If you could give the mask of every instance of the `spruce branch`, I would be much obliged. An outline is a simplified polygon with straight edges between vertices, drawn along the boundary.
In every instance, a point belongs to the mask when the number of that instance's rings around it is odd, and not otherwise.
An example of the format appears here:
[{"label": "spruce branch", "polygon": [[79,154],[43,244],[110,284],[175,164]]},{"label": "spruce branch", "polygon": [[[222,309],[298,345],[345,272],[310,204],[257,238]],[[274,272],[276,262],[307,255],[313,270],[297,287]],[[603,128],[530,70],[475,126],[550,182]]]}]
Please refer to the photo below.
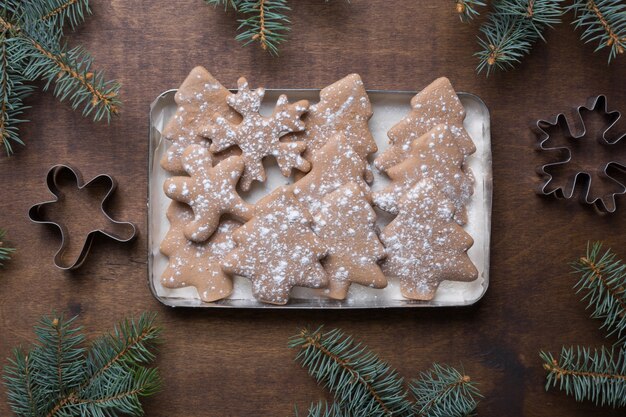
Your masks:
[{"label": "spruce branch", "polygon": [[309,374],[333,393],[338,406],[348,416],[400,416],[409,412],[411,404],[407,398],[407,393],[403,385],[403,379],[374,353],[337,329],[326,332],[319,328],[314,331],[303,329],[290,340],[289,347],[300,349],[295,359],[308,369]]},{"label": "spruce branch", "polygon": [[247,45],[253,42],[258,42],[263,50],[267,50],[271,55],[278,55],[278,45],[286,39],[286,32],[290,30],[288,26],[290,22],[284,12],[290,10],[286,0],[240,0],[237,10],[248,17],[239,20],[239,28],[242,32],[236,36],[236,40],[240,41]]},{"label": "spruce branch", "polygon": [[574,22],[575,26],[583,30],[581,38],[585,43],[594,42],[598,42],[595,52],[607,47],[610,48],[608,58],[609,63],[619,54],[623,53],[626,46],[626,4],[620,0],[574,0],[574,4],[567,8],[574,12],[576,18]]},{"label": "spruce branch", "polygon": [[224,10],[232,9],[236,11],[238,10],[239,4],[242,0],[205,0],[206,3],[215,7],[219,6],[224,8]]},{"label": "spruce branch", "polygon": [[478,16],[480,13],[477,9],[486,5],[486,2],[479,0],[455,0],[456,7],[456,11],[461,21],[466,22],[471,20]]},{"label": "spruce branch", "polygon": [[43,317],[35,330],[38,341],[28,354],[21,349],[16,349],[5,370],[4,377],[10,406],[17,416],[44,417],[58,417],[91,416],[113,417],[121,415],[138,416],[143,414],[140,397],[152,395],[159,389],[160,381],[157,369],[146,367],[155,357],[154,350],[161,330],[154,324],[155,314],[142,314],[137,320],[127,319],[114,328],[113,332],[97,338],[88,350],[84,348],[84,337],[81,332],[82,328],[74,325],[75,318],[66,321],[63,316]]},{"label": "spruce branch", "polygon": [[410,389],[416,400],[413,408],[415,417],[466,417],[474,415],[477,405],[476,397],[482,397],[470,377],[447,365],[433,364],[433,368],[420,374],[420,378],[412,381]]},{"label": "spruce branch", "polygon": [[605,328],[609,335],[615,335],[621,339],[626,333],[626,267],[610,249],[603,252],[601,242],[588,243],[586,255],[582,257],[572,265],[574,272],[581,276],[575,287],[578,293],[584,293],[582,300],[587,302],[587,308],[592,310],[591,317],[602,320],[601,328]]},{"label": "spruce branch", "polygon": [[622,349],[617,353],[604,347],[600,349],[576,348],[569,348],[563,347],[559,359],[555,358],[551,353],[540,352],[540,356],[544,363],[543,366],[547,373],[546,389],[557,386],[567,394],[573,396],[578,401],[588,400],[593,402],[597,405],[606,405],[614,407],[621,407],[626,406],[626,352]]},{"label": "spruce branch", "polygon": [[9,247],[5,246],[3,239],[5,238],[6,232],[2,229],[0,229],[0,267],[4,266],[3,262],[10,260],[11,256],[11,254],[15,252],[17,250],[16,249]]},{"label": "spruce branch", "polygon": [[35,89],[28,83],[42,78],[47,89],[54,83],[54,93],[62,101],[68,99],[73,109],[82,108],[83,115],[92,116],[95,121],[108,120],[119,111],[119,83],[105,80],[103,73],[92,69],[93,60],[86,51],[79,47],[70,49],[62,43],[63,29],[66,24],[73,28],[84,21],[85,16],[91,13],[89,7],[88,0],[41,0],[15,1],[6,1],[0,12],[0,33],[2,34],[0,52],[0,101],[2,105],[0,112],[0,133],[7,155],[13,152],[12,144],[23,144],[17,126],[25,121],[20,118],[24,108],[23,99]]}]

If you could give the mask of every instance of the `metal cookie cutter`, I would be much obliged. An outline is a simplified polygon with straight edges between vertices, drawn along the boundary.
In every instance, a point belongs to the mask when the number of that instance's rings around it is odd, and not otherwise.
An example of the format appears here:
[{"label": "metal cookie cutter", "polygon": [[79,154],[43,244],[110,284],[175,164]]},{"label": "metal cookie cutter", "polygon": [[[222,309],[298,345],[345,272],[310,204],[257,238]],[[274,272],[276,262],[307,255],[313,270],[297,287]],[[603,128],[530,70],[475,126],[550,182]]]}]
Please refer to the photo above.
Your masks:
[{"label": "metal cookie cutter", "polygon": [[[116,189],[117,183],[112,176],[105,174],[98,175],[85,184],[80,172],[68,165],[59,164],[52,167],[48,172],[46,182],[48,189],[55,196],[52,200],[33,205],[29,210],[29,217],[34,223],[49,224],[57,227],[61,233],[61,245],[54,257],[54,265],[63,270],[71,270],[80,267],[86,259],[94,239],[99,234],[106,236],[119,242],[128,242],[136,236],[137,230],[134,224],[127,222],[119,222],[112,219],[105,210],[105,205],[109,198]],[[90,230],[86,235],[79,254],[68,262],[64,257],[69,247],[70,235],[67,226],[60,222],[48,220],[46,214],[46,208],[62,201],[64,196],[58,184],[61,178],[68,179],[76,184],[78,191],[94,188],[106,188],[107,192],[102,199],[99,207],[102,215],[110,226]]]},{"label": "metal cookie cutter", "polygon": [[[606,135],[617,123],[621,116],[619,111],[608,111],[606,95],[599,95],[588,100],[587,105],[575,108],[574,119],[574,125],[579,123],[581,127],[577,129],[569,123],[564,113],[560,113],[551,120],[538,120],[536,124],[539,142],[538,149],[542,151],[551,151],[568,154],[565,158],[559,161],[548,163],[538,167],[538,173],[546,179],[537,192],[544,195],[553,195],[558,198],[572,199],[578,185],[583,187],[579,197],[581,201],[594,206],[601,213],[613,213],[616,209],[615,196],[626,193],[626,184],[611,172],[626,174],[626,152],[622,152],[621,156],[616,152],[622,138],[626,136],[626,132],[621,134],[615,140],[608,140]],[[591,131],[585,122],[586,115],[591,113],[601,116],[604,120],[603,126],[596,131]],[[552,139],[551,131],[559,130],[566,143],[558,146],[548,146],[548,142]],[[591,188],[597,184],[612,187],[611,192],[607,192],[602,195],[594,195]],[[554,185],[557,180],[556,170],[563,170],[568,177],[567,184]],[[596,153],[590,152],[586,153],[581,150],[588,141],[596,141]],[[597,153],[603,153],[604,161],[593,160]]]}]

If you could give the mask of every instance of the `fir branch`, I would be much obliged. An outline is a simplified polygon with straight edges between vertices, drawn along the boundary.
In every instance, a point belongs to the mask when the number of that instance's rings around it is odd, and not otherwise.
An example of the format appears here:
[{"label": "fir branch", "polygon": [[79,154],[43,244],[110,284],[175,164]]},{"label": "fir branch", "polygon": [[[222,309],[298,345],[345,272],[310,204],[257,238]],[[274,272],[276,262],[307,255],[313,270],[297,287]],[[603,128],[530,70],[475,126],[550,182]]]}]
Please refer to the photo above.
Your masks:
[{"label": "fir branch", "polygon": [[39,342],[28,355],[18,348],[5,369],[4,377],[10,406],[17,416],[44,417],[77,417],[86,415],[112,417],[120,415],[138,416],[143,414],[139,397],[155,394],[161,384],[157,370],[145,366],[154,359],[154,350],[160,330],[154,324],[155,314],[142,314],[138,320],[126,320],[116,327],[113,332],[97,339],[87,353],[82,346],[85,337],[80,333],[82,329],[73,325],[74,319],[66,320],[62,317],[43,318],[36,330]]},{"label": "fir branch", "polygon": [[575,286],[577,293],[584,293],[582,300],[587,300],[587,307],[593,310],[591,317],[602,320],[602,328],[606,328],[609,336],[614,334],[621,339],[626,333],[626,267],[609,248],[602,253],[602,242],[595,242],[587,245],[587,253],[576,262],[572,264],[575,273],[580,274],[580,279]]},{"label": "fir branch", "polygon": [[25,122],[20,117],[26,108],[23,101],[34,90],[33,86],[27,84],[27,79],[21,75],[21,62],[23,58],[13,39],[7,37],[7,32],[3,31],[0,35],[0,141],[4,146],[7,155],[13,154],[13,143],[24,144],[19,135],[18,124]]},{"label": "fir branch", "polygon": [[321,327],[314,331],[304,329],[290,340],[289,347],[300,349],[296,358],[319,383],[323,383],[334,395],[338,405],[347,415],[388,416],[402,415],[410,409],[411,405],[407,398],[407,393],[403,387],[403,379],[376,355],[337,329],[323,333]]},{"label": "fir branch", "polygon": [[558,360],[550,353],[541,352],[540,355],[544,363],[543,367],[547,372],[546,390],[552,387],[557,387],[573,397],[578,401],[588,400],[593,402],[597,405],[606,405],[614,407],[621,407],[626,406],[626,352],[622,349],[616,354],[612,351],[604,348],[591,350],[587,348],[568,348],[564,347]]},{"label": "fir branch", "polygon": [[278,55],[278,45],[286,39],[286,33],[289,29],[288,25],[290,22],[284,12],[290,9],[286,0],[240,0],[237,11],[250,16],[239,20],[239,29],[243,31],[236,36],[236,40],[240,41],[247,45],[253,42],[258,42],[263,50],[267,50],[273,55]]},{"label": "fir branch", "polygon": [[26,78],[32,80],[41,79],[45,80],[44,91],[54,82],[54,94],[62,101],[69,100],[73,109],[82,107],[84,116],[93,115],[94,122],[106,118],[109,122],[111,115],[118,114],[120,102],[118,98],[120,86],[117,82],[106,81],[101,71],[92,72],[93,60],[86,51],[79,47],[68,50],[66,46],[59,46],[59,39],[50,38],[40,25],[33,25],[28,32],[22,31],[16,40],[29,56],[29,63],[23,73]]},{"label": "fir branch", "polygon": [[[319,401],[321,402],[311,404],[308,410],[307,417],[350,417],[350,415],[345,413],[340,406],[336,403],[328,403],[323,401]],[[298,413],[296,409],[295,417],[298,417]]]},{"label": "fir branch", "polygon": [[215,7],[220,6],[224,8],[224,10],[232,9],[236,11],[237,11],[242,0],[205,0],[206,3]]},{"label": "fir branch", "polygon": [[480,13],[477,9],[478,7],[482,7],[486,5],[486,3],[480,0],[455,0],[456,7],[456,11],[460,18],[462,22],[467,22],[477,17]]},{"label": "fir branch", "polygon": [[521,1],[515,0],[503,0],[496,4],[497,13],[504,15],[510,15],[527,21],[533,28],[541,39],[545,41],[542,33],[545,29],[561,22],[561,17],[564,12],[561,4],[564,0],[525,0]]},{"label": "fir branch", "polygon": [[606,47],[610,48],[608,59],[609,64],[619,54],[623,54],[626,47],[626,5],[620,0],[575,0],[573,5],[569,6],[568,9],[574,12],[576,18],[574,22],[576,28],[581,28],[583,32],[580,39],[587,43],[597,41],[598,45],[595,50],[596,52]]},{"label": "fir branch", "polygon": [[0,267],[4,266],[3,262],[10,260],[11,256],[16,250],[16,249],[9,247],[5,246],[3,240],[6,234],[5,230],[0,229]]},{"label": "fir branch", "polygon": [[52,22],[53,26],[60,30],[67,24],[73,29],[80,25],[91,12],[89,5],[89,0],[38,0],[36,1],[29,1],[24,3],[20,25],[26,25],[30,22]]},{"label": "fir branch", "polygon": [[450,366],[434,364],[431,370],[421,373],[419,379],[413,380],[410,389],[416,400],[413,410],[416,417],[466,417],[474,415],[477,405],[476,397],[482,396],[470,378]]}]

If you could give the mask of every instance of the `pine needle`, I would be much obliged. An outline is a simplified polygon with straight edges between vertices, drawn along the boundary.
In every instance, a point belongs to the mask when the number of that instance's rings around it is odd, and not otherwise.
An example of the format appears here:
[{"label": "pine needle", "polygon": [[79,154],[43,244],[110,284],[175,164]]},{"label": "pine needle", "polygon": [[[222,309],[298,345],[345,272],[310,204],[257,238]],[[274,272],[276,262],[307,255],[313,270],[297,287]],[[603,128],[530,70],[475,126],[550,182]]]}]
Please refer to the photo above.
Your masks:
[{"label": "pine needle", "polygon": [[88,0],[40,0],[18,1],[6,1],[0,11],[0,104],[0,138],[7,154],[12,154],[14,144],[24,144],[19,135],[18,124],[25,122],[20,116],[26,108],[22,101],[35,89],[30,83],[40,79],[44,81],[46,89],[54,85],[54,93],[61,101],[68,100],[73,109],[81,108],[84,116],[91,116],[95,121],[108,120],[119,111],[120,102],[118,97],[120,87],[118,83],[105,80],[103,73],[92,69],[93,59],[81,47],[69,49],[62,42],[64,25],[74,28],[83,22],[86,16],[91,13]]},{"label": "pine needle", "polygon": [[4,262],[10,260],[11,256],[16,250],[16,249],[5,246],[5,244],[3,241],[5,237],[6,233],[4,230],[0,229],[0,267],[4,266]]},{"label": "pine needle", "polygon": [[286,34],[289,30],[288,25],[290,22],[284,12],[290,10],[286,0],[241,0],[237,9],[240,13],[250,16],[239,20],[239,28],[242,32],[236,36],[236,40],[242,42],[247,45],[253,42],[258,42],[262,49],[267,51],[273,55],[278,55],[278,47],[286,38]]},{"label": "pine needle", "polygon": [[114,328],[113,332],[97,339],[88,349],[84,348],[84,338],[81,327],[74,326],[75,318],[67,320],[62,316],[43,317],[35,330],[38,341],[27,354],[21,349],[16,349],[4,373],[9,405],[17,416],[46,417],[77,417],[81,416],[114,417],[123,415],[134,416],[144,415],[139,397],[154,395],[161,385],[157,369],[146,366],[156,358],[154,351],[161,330],[154,324],[155,314],[143,314],[137,320],[127,319]]},{"label": "pine needle", "polygon": [[347,415],[362,416],[393,416],[402,415],[410,409],[411,405],[407,398],[407,393],[403,386],[403,379],[374,353],[337,329],[325,332],[320,328],[315,331],[304,329],[290,340],[289,347],[300,349],[295,359],[308,369],[309,374],[333,393],[337,403]]},{"label": "pine needle", "polygon": [[477,405],[476,397],[482,397],[470,377],[447,365],[434,364],[431,370],[421,373],[419,379],[413,380],[410,389],[416,400],[413,410],[415,416],[442,417],[466,417],[474,415]]},{"label": "pine needle", "polygon": [[460,18],[462,22],[467,22],[477,17],[480,13],[477,9],[486,5],[486,3],[480,0],[455,0],[456,7],[456,11]]},{"label": "pine needle", "polygon": [[572,396],[578,401],[589,400],[600,406],[626,407],[626,354],[624,350],[617,352],[604,348],[598,349],[580,348],[563,348],[558,360],[550,353],[541,352],[540,355],[544,363],[543,367],[547,372],[546,390],[552,387],[556,387]]},{"label": "pine needle", "polygon": [[580,38],[586,43],[593,42],[597,42],[596,52],[605,48],[609,47],[608,61],[609,63],[620,54],[624,53],[626,46],[626,4],[620,0],[574,0],[574,4],[566,9],[573,11],[576,18],[573,23],[576,27],[584,30]]}]

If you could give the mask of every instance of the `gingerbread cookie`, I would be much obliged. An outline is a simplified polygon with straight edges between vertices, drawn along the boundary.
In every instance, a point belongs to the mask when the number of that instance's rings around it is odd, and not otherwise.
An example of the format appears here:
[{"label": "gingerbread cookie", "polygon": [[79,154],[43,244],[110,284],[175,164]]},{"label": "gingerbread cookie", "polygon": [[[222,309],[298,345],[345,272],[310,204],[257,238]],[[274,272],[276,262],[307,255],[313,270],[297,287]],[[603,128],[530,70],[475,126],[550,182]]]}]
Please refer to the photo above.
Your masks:
[{"label": "gingerbread cookie", "polygon": [[320,208],[322,198],[347,183],[354,182],[365,192],[369,194],[370,190],[364,178],[367,162],[360,157],[351,147],[346,137],[341,133],[336,133],[322,148],[316,151],[313,157],[311,171],[301,179],[294,183],[291,187],[298,200],[304,204],[313,214]]},{"label": "gingerbread cookie", "polygon": [[245,78],[239,78],[238,83],[238,91],[236,95],[229,96],[227,101],[230,106],[243,116],[242,122],[238,124],[233,123],[224,117],[218,117],[214,124],[210,125],[205,133],[212,141],[210,149],[215,153],[236,145],[240,148],[245,167],[241,182],[241,188],[245,191],[249,190],[253,180],[265,182],[266,176],[262,161],[265,156],[274,156],[284,176],[290,176],[292,167],[305,172],[310,169],[310,164],[300,155],[306,148],[306,144],[302,142],[281,142],[280,138],[285,134],[304,130],[304,122],[300,119],[302,115],[308,108],[308,101],[304,100],[289,104],[286,95],[280,96],[273,114],[268,118],[262,116],[258,113],[266,90],[261,88],[251,91]]},{"label": "gingerbread cookie", "polygon": [[455,205],[455,220],[462,225],[467,222],[466,206],[473,193],[473,177],[470,170],[462,171],[464,157],[453,138],[449,127],[445,125],[437,125],[426,134],[412,142],[406,158],[403,162],[388,169],[387,173],[392,182],[389,186],[380,191],[373,193],[373,201],[375,205],[383,210],[393,214],[398,214],[398,204],[408,190],[421,180],[428,179]]},{"label": "gingerbread cookie", "polygon": [[161,280],[162,285],[167,288],[180,288],[192,286],[197,289],[201,300],[205,302],[212,302],[229,296],[233,288],[232,279],[222,270],[219,261],[236,247],[231,234],[241,225],[235,221],[227,220],[221,223],[213,235],[206,242],[196,243],[189,241],[184,234],[184,227],[194,220],[194,214],[190,207],[182,203],[172,202],[167,212],[167,217],[170,223],[170,228],[160,247],[161,252],[169,258],[169,263],[162,275]]},{"label": "gingerbread cookie", "polygon": [[231,214],[245,220],[251,219],[253,211],[253,206],[245,202],[237,193],[236,186],[245,166],[241,157],[233,156],[212,167],[212,158],[209,150],[198,145],[190,145],[183,154],[183,167],[190,177],[176,177],[168,178],[164,184],[164,191],[167,196],[177,201],[189,204],[194,213],[194,220],[185,225],[184,230],[185,236],[190,240],[196,242],[202,242],[209,238],[217,226],[221,215],[226,213]]},{"label": "gingerbread cookie", "polygon": [[328,256],[321,261],[329,277],[329,287],[322,292],[330,297],[336,299],[345,299],[351,283],[356,283],[374,288],[383,288],[387,286],[387,281],[377,262],[385,257],[385,250],[377,236],[375,227],[376,215],[370,204],[370,198],[357,183],[349,183],[324,197],[319,211],[314,217],[314,224],[313,229],[317,235],[328,247]]},{"label": "gingerbread cookie", "polygon": [[208,147],[210,142],[202,136],[207,126],[214,122],[216,118],[220,117],[234,124],[241,122],[241,116],[235,111],[229,107],[226,100],[232,94],[224,87],[203,67],[196,67],[190,73],[178,90],[175,96],[177,111],[164,128],[162,136],[172,142],[160,162],[161,166],[167,171],[177,174],[184,174],[181,157],[185,148],[193,143]]},{"label": "gingerbread cookie", "polygon": [[399,122],[390,129],[388,133],[391,146],[375,159],[374,166],[384,172],[393,166],[403,161],[406,157],[410,143],[424,134],[437,125],[443,124],[448,126],[461,153],[466,156],[475,152],[476,148],[471,138],[464,128],[463,123],[465,115],[465,110],[448,79],[443,77],[436,80],[411,99],[411,111]]},{"label": "gingerbread cookie", "polygon": [[311,229],[312,218],[287,187],[280,187],[257,203],[253,219],[245,224],[234,233],[234,239],[238,247],[223,259],[222,266],[228,273],[240,275],[251,279],[254,296],[262,302],[277,304],[287,303],[291,289],[295,286],[318,288],[328,285],[328,279],[320,261],[327,253],[327,248]]},{"label": "gingerbread cookie", "polygon": [[373,113],[370,102],[362,81],[358,74],[351,74],[324,88],[320,92],[320,100],[317,104],[311,105],[308,112],[303,118],[306,128],[303,132],[288,136],[297,140],[304,140],[307,146],[303,155],[307,160],[311,161],[316,150],[321,148],[338,132],[343,133],[352,149],[364,160],[371,154],[377,152],[378,148],[368,126],[368,122]]},{"label": "gingerbread cookie", "polygon": [[453,220],[454,206],[438,189],[431,180],[422,180],[415,185],[399,203],[399,214],[381,233],[380,238],[386,249],[387,257],[382,264],[382,269],[386,276],[394,276],[400,279],[402,293],[405,297],[418,300],[429,300],[433,298],[440,283],[445,280],[468,282],[477,279],[478,271],[467,254],[467,250],[473,245],[473,239]]}]

